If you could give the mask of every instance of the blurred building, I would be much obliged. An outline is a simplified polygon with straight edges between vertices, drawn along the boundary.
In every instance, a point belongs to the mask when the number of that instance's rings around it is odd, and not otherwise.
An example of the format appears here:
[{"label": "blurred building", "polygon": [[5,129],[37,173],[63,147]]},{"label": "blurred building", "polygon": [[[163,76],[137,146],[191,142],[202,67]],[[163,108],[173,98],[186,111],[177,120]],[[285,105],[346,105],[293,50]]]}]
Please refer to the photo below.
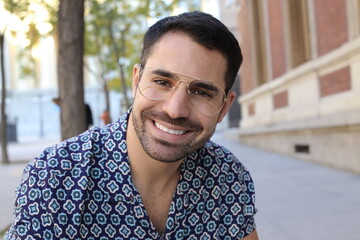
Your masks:
[{"label": "blurred building", "polygon": [[240,40],[245,60],[240,73],[242,81],[240,102],[242,106],[242,118],[239,129],[239,139],[244,143],[326,165],[355,172],[360,173],[360,0],[237,0],[238,9]]},{"label": "blurred building", "polygon": [[[220,19],[234,35],[238,39],[239,43],[241,40],[239,32],[238,24],[237,20],[239,11],[239,5],[236,0],[219,0],[219,5]],[[235,100],[231,107],[227,116],[228,127],[232,128],[236,128],[239,126],[239,122],[241,118],[241,105]],[[235,81],[231,90],[235,91],[238,97],[240,94],[240,74],[235,80]]]}]

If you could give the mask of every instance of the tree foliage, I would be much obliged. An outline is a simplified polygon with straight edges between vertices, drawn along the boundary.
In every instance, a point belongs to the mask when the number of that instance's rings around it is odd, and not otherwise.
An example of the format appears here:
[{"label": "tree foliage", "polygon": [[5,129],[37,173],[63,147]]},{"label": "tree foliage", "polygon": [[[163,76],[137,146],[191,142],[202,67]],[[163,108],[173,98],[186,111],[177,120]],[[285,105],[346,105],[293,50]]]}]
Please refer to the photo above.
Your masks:
[{"label": "tree foliage", "polygon": [[[99,77],[102,82],[104,89],[108,88],[122,92],[124,101],[123,105],[127,109],[131,104],[128,96],[131,83],[131,78],[132,66],[139,61],[140,51],[142,43],[142,37],[147,28],[149,19],[154,18],[158,18],[164,15],[168,15],[174,8],[178,4],[179,0],[168,1],[158,0],[119,1],[111,0],[88,0],[86,4],[86,13],[85,54],[96,60],[96,66],[99,73]],[[106,109],[109,110],[109,105]]]},{"label": "tree foliage", "polygon": [[[143,35],[147,28],[149,20],[157,19],[170,14],[180,4],[185,4],[189,9],[193,8],[193,1],[186,0],[85,0],[85,27],[84,48],[85,59],[91,59],[91,61],[84,61],[86,67],[90,73],[94,73],[99,82],[103,87],[106,98],[106,110],[110,112],[109,90],[121,91],[124,98],[123,107],[128,108],[131,104],[128,95],[130,92],[132,66],[139,61]],[[27,37],[30,41],[28,48],[23,51],[29,50],[38,43],[43,34],[40,30],[40,25],[45,23],[51,25],[51,30],[46,33],[56,36],[55,43],[57,43],[58,25],[58,14],[60,0],[3,0],[7,10],[16,15],[22,20],[28,24]],[[20,51],[23,57],[27,57],[29,63],[23,66],[21,73],[28,76],[35,73],[29,67],[34,60],[31,55]],[[40,6],[47,11],[47,17],[39,20],[36,5]]]},{"label": "tree foliage", "polygon": [[[58,5],[57,1],[47,0],[3,0],[5,9],[18,18],[22,23],[22,29],[9,29],[13,35],[22,34],[26,33],[26,39],[28,40],[28,44],[24,46],[24,49],[19,49],[18,59],[25,59],[27,61],[19,62],[20,70],[20,76],[24,78],[29,76],[35,78],[35,60],[31,54],[31,49],[38,44],[39,44],[41,37],[52,35],[56,32],[57,15]],[[26,62],[26,64],[22,63]]]}]

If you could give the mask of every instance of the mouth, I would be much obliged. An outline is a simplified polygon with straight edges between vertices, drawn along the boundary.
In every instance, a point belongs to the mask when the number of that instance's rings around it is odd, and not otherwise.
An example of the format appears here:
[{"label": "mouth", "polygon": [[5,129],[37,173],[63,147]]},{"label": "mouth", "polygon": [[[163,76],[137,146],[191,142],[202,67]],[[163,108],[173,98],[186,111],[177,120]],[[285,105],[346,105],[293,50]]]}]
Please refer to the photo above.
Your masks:
[{"label": "mouth", "polygon": [[177,130],[169,129],[166,127],[162,125],[157,122],[155,122],[155,126],[159,129],[167,133],[174,135],[183,135],[187,133],[187,131],[183,130]]}]

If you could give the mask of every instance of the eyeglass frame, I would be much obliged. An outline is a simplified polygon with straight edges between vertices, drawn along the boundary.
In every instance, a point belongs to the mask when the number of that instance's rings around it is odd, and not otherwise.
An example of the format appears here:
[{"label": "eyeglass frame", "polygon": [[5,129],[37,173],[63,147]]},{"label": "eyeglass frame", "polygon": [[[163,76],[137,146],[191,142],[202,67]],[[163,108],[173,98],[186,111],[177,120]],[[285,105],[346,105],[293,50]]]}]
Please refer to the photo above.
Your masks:
[{"label": "eyeglass frame", "polygon": [[[223,100],[221,105],[219,109],[214,113],[204,113],[197,109],[197,108],[191,100],[190,101],[194,107],[195,110],[202,114],[209,116],[214,116],[218,114],[222,110],[224,106],[226,101],[228,101],[228,92],[230,91],[226,92],[223,88],[212,82],[196,77],[195,77],[181,73],[176,72],[160,68],[154,67],[146,67],[141,64],[138,64],[138,82],[136,86],[142,96],[147,99],[151,101],[160,101],[166,99],[166,97],[174,91],[180,85],[180,81],[186,84],[187,94],[188,98],[190,95],[189,86],[191,82],[196,81],[200,81],[207,82],[212,85],[213,85],[219,89],[223,92]],[[174,88],[167,94],[163,97],[156,99],[152,99],[145,96],[140,89],[139,86],[141,79],[142,74],[145,69],[149,69],[162,70],[162,71],[167,72],[171,74],[178,75],[192,79],[194,80],[189,82],[182,80],[177,80],[176,86],[171,88]]]}]

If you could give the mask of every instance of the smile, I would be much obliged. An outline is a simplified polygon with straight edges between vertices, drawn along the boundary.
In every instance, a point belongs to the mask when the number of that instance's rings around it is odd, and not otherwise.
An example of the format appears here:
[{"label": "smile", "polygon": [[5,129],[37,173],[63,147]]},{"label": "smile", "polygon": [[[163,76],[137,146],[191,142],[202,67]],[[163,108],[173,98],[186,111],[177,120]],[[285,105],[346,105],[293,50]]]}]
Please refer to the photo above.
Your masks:
[{"label": "smile", "polygon": [[156,122],[155,121],[155,126],[161,130],[167,133],[175,135],[182,135],[186,133],[186,131],[182,130],[172,130],[165,127]]}]

